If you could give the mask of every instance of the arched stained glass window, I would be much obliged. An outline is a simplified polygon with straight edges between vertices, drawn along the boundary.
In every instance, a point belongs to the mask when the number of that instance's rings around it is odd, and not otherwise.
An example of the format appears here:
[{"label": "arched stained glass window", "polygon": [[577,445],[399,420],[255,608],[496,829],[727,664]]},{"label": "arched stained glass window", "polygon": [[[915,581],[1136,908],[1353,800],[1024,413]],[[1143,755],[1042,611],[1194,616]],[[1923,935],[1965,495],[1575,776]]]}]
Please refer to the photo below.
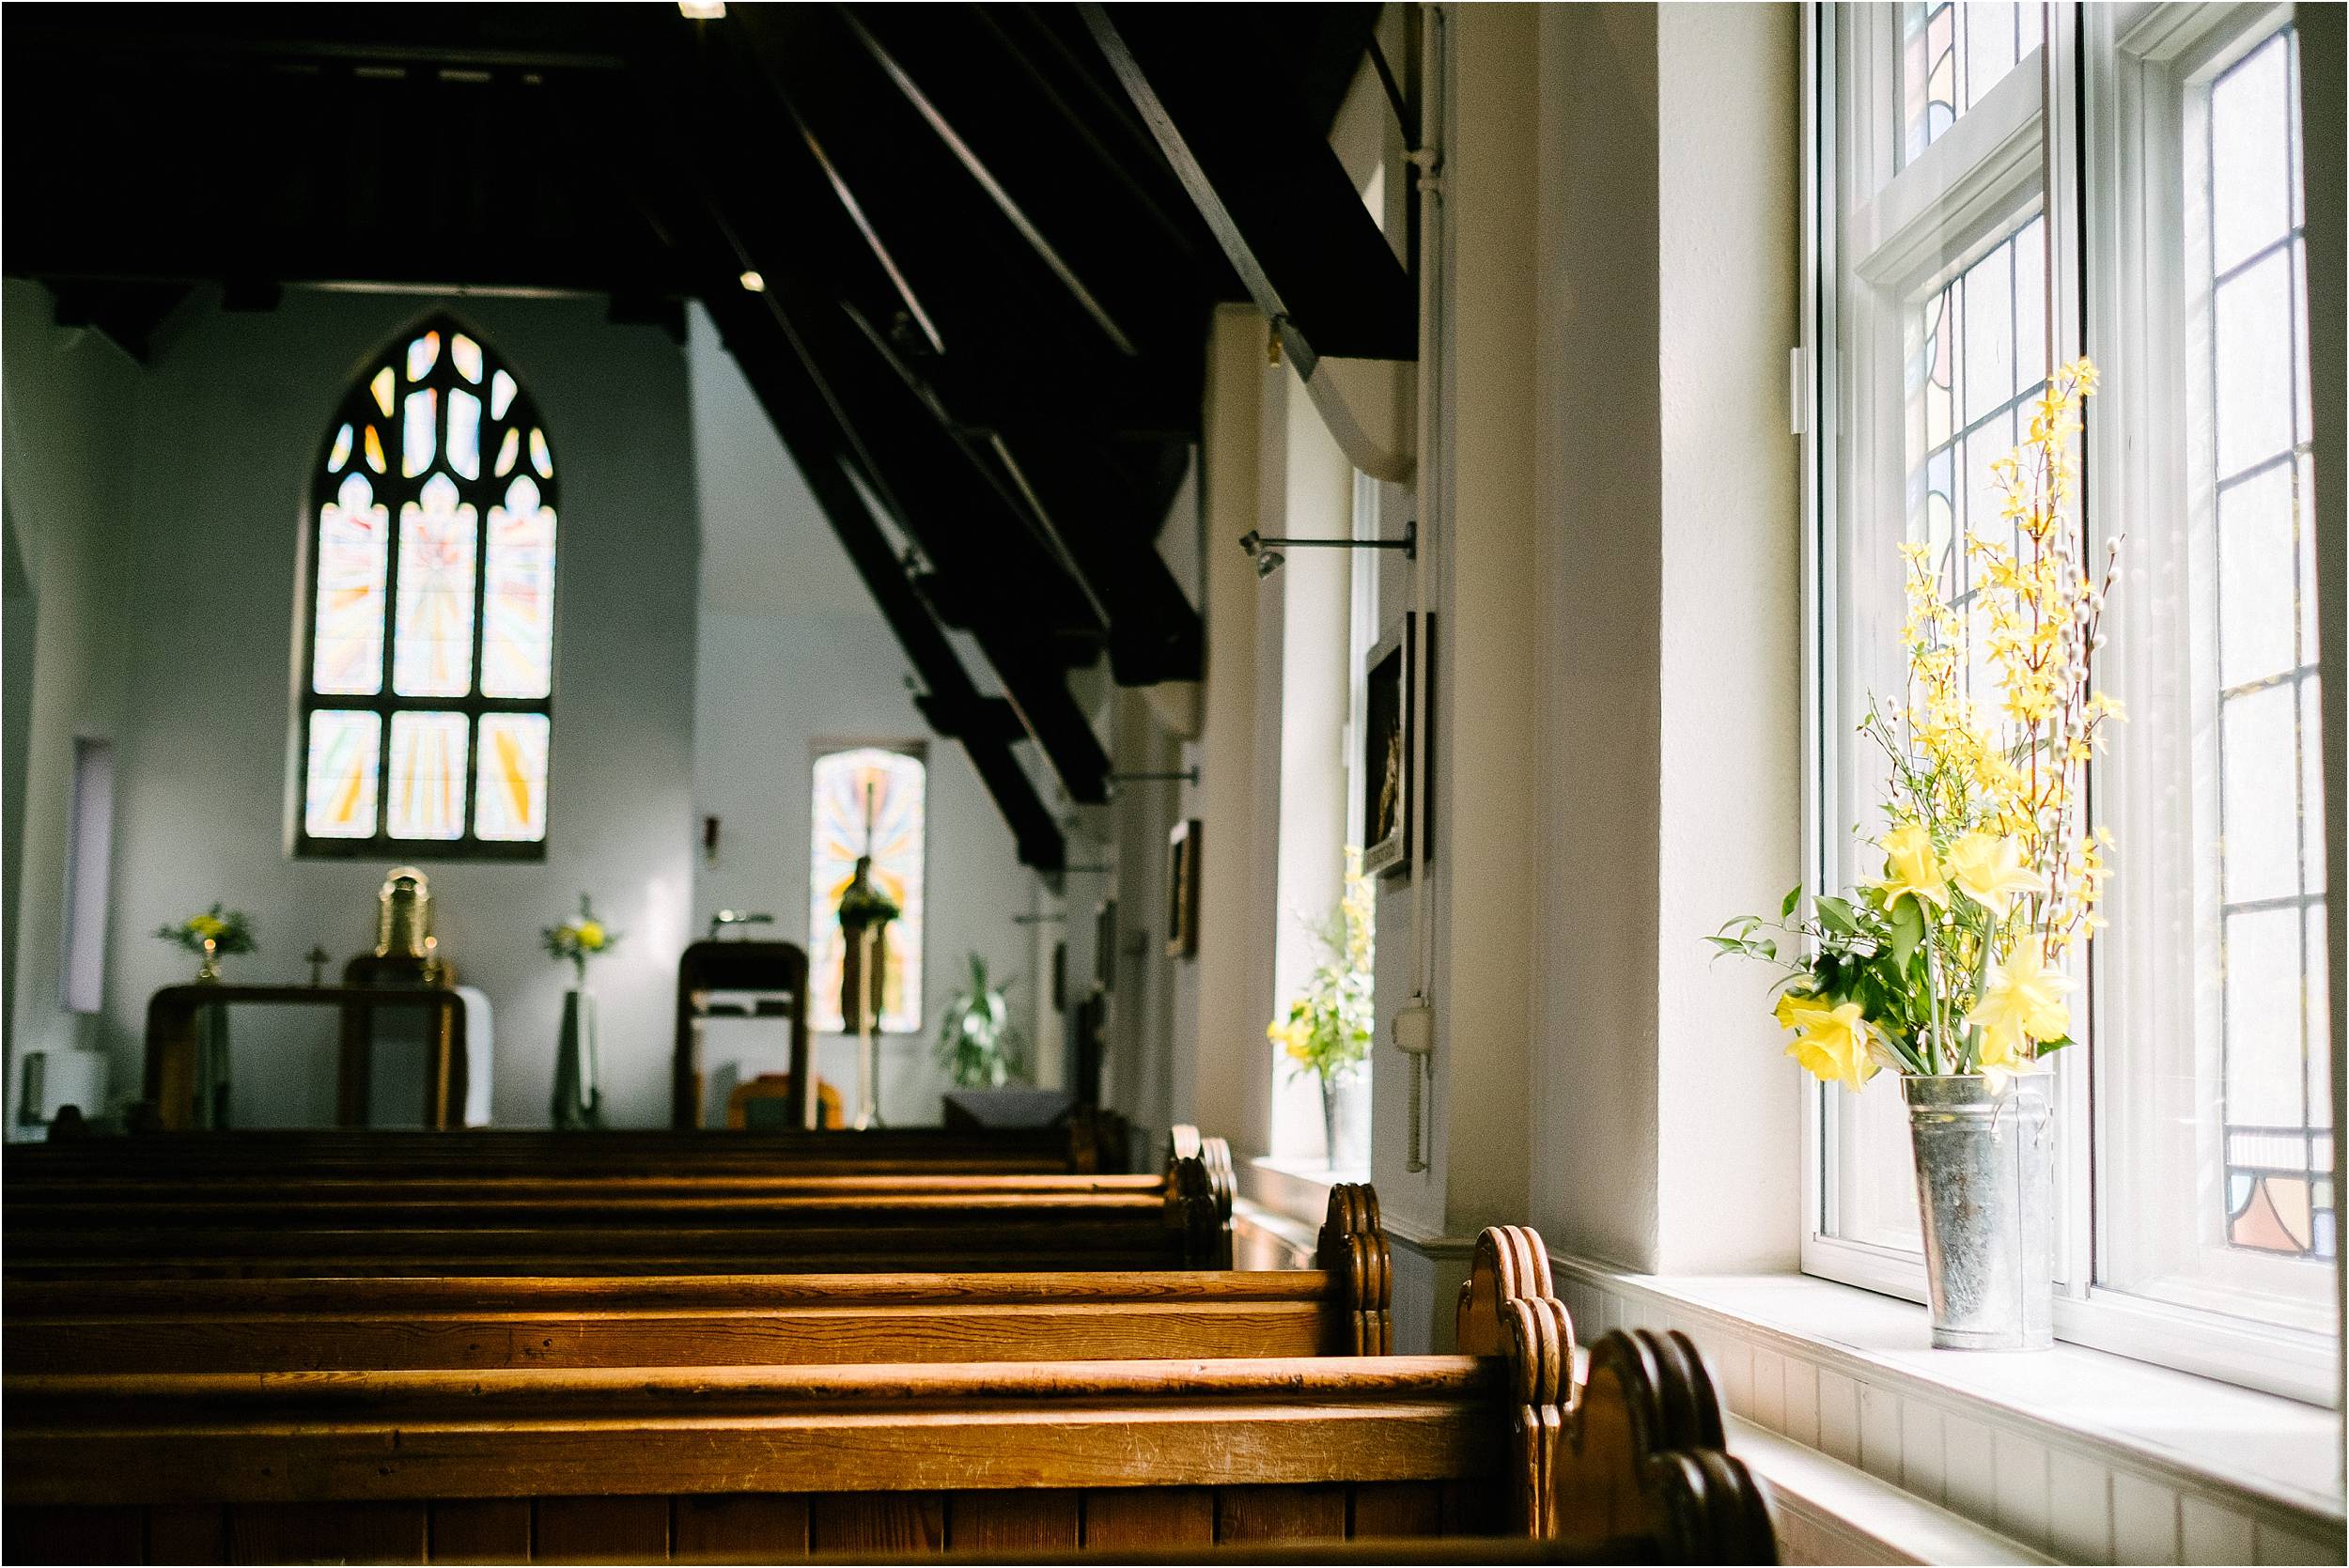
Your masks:
[{"label": "arched stained glass window", "polygon": [[303,774],[294,841],[301,854],[434,854],[487,858],[540,858],[547,831],[557,517],[552,450],[533,398],[479,338],[443,318],[405,336],[362,372],[331,422],[314,475],[299,745]]},{"label": "arched stained glass window", "polygon": [[810,904],[811,964],[809,1027],[818,1032],[840,1032],[844,1026],[840,997],[847,947],[838,918],[839,905],[862,855],[872,855],[872,881],[901,911],[884,929],[888,955],[880,1023],[883,1033],[914,1033],[922,1029],[926,802],[925,761],[910,750],[861,747],[820,753],[814,762]]}]

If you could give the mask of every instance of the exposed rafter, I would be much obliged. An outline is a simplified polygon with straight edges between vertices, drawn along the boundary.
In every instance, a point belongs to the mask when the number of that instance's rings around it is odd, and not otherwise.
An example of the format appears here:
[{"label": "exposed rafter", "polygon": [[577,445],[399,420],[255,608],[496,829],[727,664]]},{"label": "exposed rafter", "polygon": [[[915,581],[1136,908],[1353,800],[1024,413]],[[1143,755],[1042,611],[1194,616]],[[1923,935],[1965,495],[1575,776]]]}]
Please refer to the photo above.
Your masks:
[{"label": "exposed rafter", "polygon": [[[1409,360],[1417,354],[1417,307],[1413,287],[1329,144],[1327,87],[1313,96],[1319,108],[1260,90],[1262,61],[1232,53],[1215,34],[1197,28],[1179,8],[1087,6],[1080,8],[1095,41],[1257,305],[1275,323],[1301,373],[1310,374],[1320,357]],[[1376,6],[1321,8],[1334,19],[1320,26],[1352,25],[1360,35],[1349,53],[1358,59],[1368,41]]]},{"label": "exposed rafter", "polygon": [[[1101,800],[1108,760],[1069,677],[1102,658],[1124,684],[1196,678],[1204,658],[1198,613],[1156,549],[1199,441],[1208,318],[1217,303],[1256,294],[1307,355],[1380,352],[1410,335],[1408,295],[1396,315],[1392,263],[1321,139],[1366,37],[1366,7],[1258,6],[1249,19],[1268,44],[1221,105],[1268,171],[1252,187],[1195,101],[1225,85],[1180,36],[1192,23],[1025,6],[783,7],[736,0],[722,22],[690,23],[670,7],[53,5],[11,13],[1,69],[9,205],[0,268],[50,282],[61,310],[139,352],[188,287],[219,284],[226,309],[269,309],[285,286],[607,296],[612,319],[679,329],[685,301],[703,299],[917,673],[925,718],[969,749],[1033,865],[1057,866],[1063,850],[1038,789],[1047,773],[1078,801]],[[1263,182],[1301,179],[1273,222]]]}]

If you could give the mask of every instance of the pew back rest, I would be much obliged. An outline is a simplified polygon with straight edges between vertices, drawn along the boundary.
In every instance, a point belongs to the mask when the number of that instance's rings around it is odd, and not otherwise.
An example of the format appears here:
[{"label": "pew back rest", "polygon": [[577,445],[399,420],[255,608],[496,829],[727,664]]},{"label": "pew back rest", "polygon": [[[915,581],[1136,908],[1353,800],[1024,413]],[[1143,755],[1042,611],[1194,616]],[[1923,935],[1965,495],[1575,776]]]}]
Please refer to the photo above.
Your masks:
[{"label": "pew back rest", "polygon": [[1363,1186],[1333,1189],[1320,1240],[1324,1269],[1259,1273],[1223,1271],[534,1278],[227,1279],[16,1281],[6,1292],[6,1333],[12,1367],[36,1372],[167,1372],[742,1364],[1377,1355],[1391,1348],[1389,1280],[1375,1193]]},{"label": "pew back rest", "polygon": [[840,1522],[916,1519],[925,1533],[898,1547],[1026,1540],[1031,1546],[1109,1546],[1137,1515],[1167,1545],[1170,1516],[1207,1517],[1218,1540],[1253,1515],[1283,1542],[1356,1532],[1364,1512],[1486,1534],[1507,1530],[1604,1560],[1766,1560],[1774,1548],[1752,1480],[1719,1447],[1719,1413],[1695,1354],[1678,1335],[1609,1334],[1593,1349],[1591,1379],[1575,1385],[1572,1325],[1552,1295],[1537,1236],[1501,1230],[1481,1237],[1458,1313],[1464,1356],[786,1368],[595,1369],[535,1372],[7,1376],[8,1510],[123,1510],[150,1541],[162,1510],[225,1508],[228,1522],[323,1504],[390,1513],[428,1544],[452,1539],[482,1509],[526,1501],[538,1529],[579,1498],[663,1523],[747,1509],[801,1522],[805,1545],[881,1550]]}]

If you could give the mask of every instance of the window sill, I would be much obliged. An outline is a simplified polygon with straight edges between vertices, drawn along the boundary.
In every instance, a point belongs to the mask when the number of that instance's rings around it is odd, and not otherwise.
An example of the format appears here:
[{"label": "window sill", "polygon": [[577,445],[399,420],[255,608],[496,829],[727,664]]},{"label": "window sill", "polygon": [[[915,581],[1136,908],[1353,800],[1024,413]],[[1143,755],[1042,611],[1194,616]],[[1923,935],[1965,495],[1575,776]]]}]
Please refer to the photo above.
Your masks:
[{"label": "window sill", "polygon": [[1240,1195],[1267,1209],[1317,1229],[1326,1218],[1330,1188],[1338,1183],[1369,1181],[1367,1170],[1332,1169],[1315,1160],[1262,1156],[1248,1159],[1240,1173]]},{"label": "window sill", "polygon": [[1699,1343],[1731,1413],[2040,1551],[2072,1561],[2341,1561],[2341,1428],[2339,1413],[2066,1343],[2046,1353],[2004,1355],[1931,1350],[1921,1307],[1806,1275],[1671,1279],[1632,1275],[1574,1258],[1556,1259],[1560,1287],[1584,1340],[1616,1327],[1678,1327]]}]

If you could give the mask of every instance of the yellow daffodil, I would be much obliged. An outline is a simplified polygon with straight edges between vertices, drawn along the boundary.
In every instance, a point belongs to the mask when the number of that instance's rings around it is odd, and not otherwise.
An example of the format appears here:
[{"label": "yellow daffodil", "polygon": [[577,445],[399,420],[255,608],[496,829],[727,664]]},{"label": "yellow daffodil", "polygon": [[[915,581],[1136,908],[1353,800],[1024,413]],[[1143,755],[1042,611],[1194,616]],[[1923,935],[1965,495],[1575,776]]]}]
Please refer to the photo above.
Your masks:
[{"label": "yellow daffodil", "polygon": [[583,922],[576,927],[575,934],[578,944],[587,951],[599,951],[605,944],[605,930],[599,922],[591,919]]},{"label": "yellow daffodil", "polygon": [[2014,838],[1975,831],[1965,834],[1952,845],[1947,857],[1947,869],[1958,887],[1998,920],[2004,920],[2016,895],[2038,891],[2043,883],[2028,863],[2024,846]]},{"label": "yellow daffodil", "polygon": [[1285,1054],[1294,1060],[1304,1062],[1309,1054],[1311,1032],[1310,1024],[1301,1014],[1293,1012],[1289,1019],[1274,1021],[1268,1025],[1267,1035],[1271,1042],[1281,1047]]},{"label": "yellow daffodil", "polygon": [[1888,856],[1883,888],[1888,913],[1904,895],[1916,897],[1921,909],[1926,903],[1943,910],[1949,907],[1949,896],[1943,872],[1933,849],[1929,833],[1921,824],[1898,829],[1885,837],[1881,846]]},{"label": "yellow daffodil", "polygon": [[2068,1006],[2063,999],[2075,983],[2046,964],[2038,944],[2026,939],[2004,964],[1992,967],[1979,1001],[1964,1020],[1968,1027],[1983,1031],[1978,1059],[1994,1089],[2001,1088],[2006,1075],[2023,1070],[2032,1058],[2033,1043],[2063,1038],[2070,1031]]},{"label": "yellow daffodil", "polygon": [[1869,1028],[1857,1002],[1830,1006],[1817,999],[1789,993],[1781,997],[1775,1015],[1781,1026],[1797,1031],[1797,1036],[1785,1051],[1823,1082],[1840,1082],[1857,1093],[1880,1068],[1869,1047]]},{"label": "yellow daffodil", "polygon": [[218,917],[206,913],[192,917],[187,923],[188,928],[200,939],[218,939],[226,928],[226,922]]}]

